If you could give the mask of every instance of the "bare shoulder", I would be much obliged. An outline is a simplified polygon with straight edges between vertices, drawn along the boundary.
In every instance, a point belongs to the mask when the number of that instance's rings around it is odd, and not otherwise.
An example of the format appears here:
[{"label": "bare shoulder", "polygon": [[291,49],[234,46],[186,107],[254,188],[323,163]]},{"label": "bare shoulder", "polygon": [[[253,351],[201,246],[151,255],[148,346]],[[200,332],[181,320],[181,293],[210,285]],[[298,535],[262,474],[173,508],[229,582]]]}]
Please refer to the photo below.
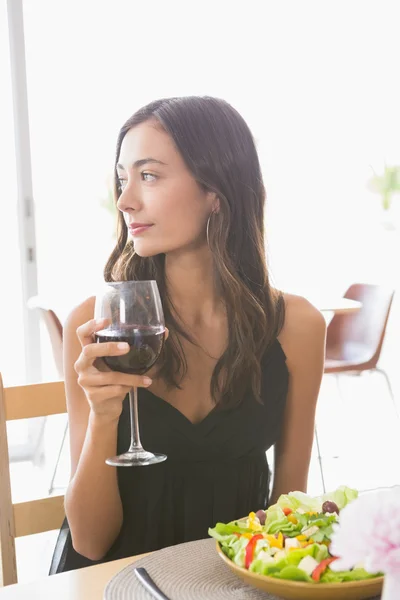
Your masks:
[{"label": "bare shoulder", "polygon": [[282,331],[283,335],[288,335],[298,333],[305,331],[310,333],[310,326],[313,331],[325,331],[326,327],[325,319],[320,311],[304,297],[291,294],[283,294],[285,305],[285,322]]},{"label": "bare shoulder", "polygon": [[72,309],[67,318],[65,324],[65,329],[73,329],[74,331],[81,325],[85,323],[94,318],[95,300],[95,296],[93,296],[88,298],[81,303],[77,305]]},{"label": "bare shoulder", "polygon": [[286,355],[289,363],[298,362],[304,362],[300,359],[307,357],[310,353],[324,351],[325,346],[326,328],[326,322],[321,312],[305,298],[301,296],[290,294],[283,294],[285,305],[285,323],[279,336],[279,340]]}]

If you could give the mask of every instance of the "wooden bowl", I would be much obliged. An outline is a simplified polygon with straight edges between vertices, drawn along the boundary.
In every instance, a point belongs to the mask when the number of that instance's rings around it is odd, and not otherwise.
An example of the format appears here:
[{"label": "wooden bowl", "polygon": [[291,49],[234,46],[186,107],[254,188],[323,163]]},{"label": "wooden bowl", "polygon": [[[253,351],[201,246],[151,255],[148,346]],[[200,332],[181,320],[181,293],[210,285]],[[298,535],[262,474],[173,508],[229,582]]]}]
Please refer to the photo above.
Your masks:
[{"label": "wooden bowl", "polygon": [[218,542],[216,542],[216,546],[218,554],[230,569],[234,573],[248,584],[259,589],[287,600],[362,600],[372,598],[378,595],[382,592],[383,582],[383,577],[379,577],[360,581],[336,583],[320,583],[313,584],[305,582],[300,582],[275,578],[251,572],[244,568],[238,566],[227,557],[222,551]]}]

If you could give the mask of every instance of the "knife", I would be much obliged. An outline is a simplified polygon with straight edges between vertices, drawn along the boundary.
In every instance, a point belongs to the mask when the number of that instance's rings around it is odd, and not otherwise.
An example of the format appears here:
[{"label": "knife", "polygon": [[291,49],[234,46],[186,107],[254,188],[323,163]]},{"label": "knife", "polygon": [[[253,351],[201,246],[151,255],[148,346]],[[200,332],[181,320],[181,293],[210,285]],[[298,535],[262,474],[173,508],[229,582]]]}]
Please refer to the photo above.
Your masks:
[{"label": "knife", "polygon": [[158,587],[154,582],[148,573],[145,568],[135,568],[134,572],[136,576],[139,581],[155,600],[170,600]]}]

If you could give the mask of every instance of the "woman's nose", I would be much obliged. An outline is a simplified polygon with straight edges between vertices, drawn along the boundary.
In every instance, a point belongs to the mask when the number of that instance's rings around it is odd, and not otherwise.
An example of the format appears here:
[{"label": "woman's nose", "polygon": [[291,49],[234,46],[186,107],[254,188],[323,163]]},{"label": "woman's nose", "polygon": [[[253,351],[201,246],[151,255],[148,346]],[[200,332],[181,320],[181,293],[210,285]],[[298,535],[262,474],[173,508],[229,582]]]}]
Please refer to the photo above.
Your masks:
[{"label": "woman's nose", "polygon": [[139,196],[136,192],[132,184],[127,184],[118,199],[117,204],[117,208],[122,212],[127,212],[139,209],[141,202]]}]

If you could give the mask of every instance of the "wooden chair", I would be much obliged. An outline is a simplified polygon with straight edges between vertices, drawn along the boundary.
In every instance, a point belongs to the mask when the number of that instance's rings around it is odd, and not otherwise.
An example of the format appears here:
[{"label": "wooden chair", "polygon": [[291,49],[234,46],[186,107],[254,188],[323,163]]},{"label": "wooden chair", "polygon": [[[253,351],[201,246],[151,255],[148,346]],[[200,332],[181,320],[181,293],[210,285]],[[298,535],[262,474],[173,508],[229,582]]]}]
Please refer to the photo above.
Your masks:
[{"label": "wooden chair", "polygon": [[15,538],[57,529],[61,526],[64,516],[64,496],[60,495],[14,504],[12,502],[6,422],[21,419],[61,414],[66,412],[66,403],[64,385],[62,381],[18,386],[5,388],[0,374],[0,586],[17,583],[17,575],[15,545]]},{"label": "wooden chair", "polygon": [[[41,296],[37,295],[31,297],[28,301],[28,308],[38,310],[41,319],[46,327],[50,340],[54,361],[57,371],[58,377],[64,380],[63,359],[63,327],[61,322],[55,312],[51,309],[48,301]],[[62,452],[67,435],[68,427],[68,421],[66,421],[57,456],[54,465],[52,476],[49,485],[49,494],[53,493],[55,479]]]},{"label": "wooden chair", "polygon": [[31,309],[35,309],[39,311],[40,318],[43,320],[48,332],[51,344],[54,360],[59,378],[63,379],[64,376],[63,371],[63,327],[56,313],[49,307],[48,303],[39,296],[33,296],[28,301],[28,307]]},{"label": "wooden chair", "polygon": [[378,367],[378,363],[381,353],[395,290],[378,285],[368,284],[353,284],[346,292],[344,297],[352,300],[356,300],[362,303],[361,309],[353,313],[335,315],[327,328],[326,355],[324,373],[337,375],[345,373],[360,374],[367,371],[372,372],[378,372],[384,376],[393,402],[397,410],[396,404],[388,375],[384,370]]}]

